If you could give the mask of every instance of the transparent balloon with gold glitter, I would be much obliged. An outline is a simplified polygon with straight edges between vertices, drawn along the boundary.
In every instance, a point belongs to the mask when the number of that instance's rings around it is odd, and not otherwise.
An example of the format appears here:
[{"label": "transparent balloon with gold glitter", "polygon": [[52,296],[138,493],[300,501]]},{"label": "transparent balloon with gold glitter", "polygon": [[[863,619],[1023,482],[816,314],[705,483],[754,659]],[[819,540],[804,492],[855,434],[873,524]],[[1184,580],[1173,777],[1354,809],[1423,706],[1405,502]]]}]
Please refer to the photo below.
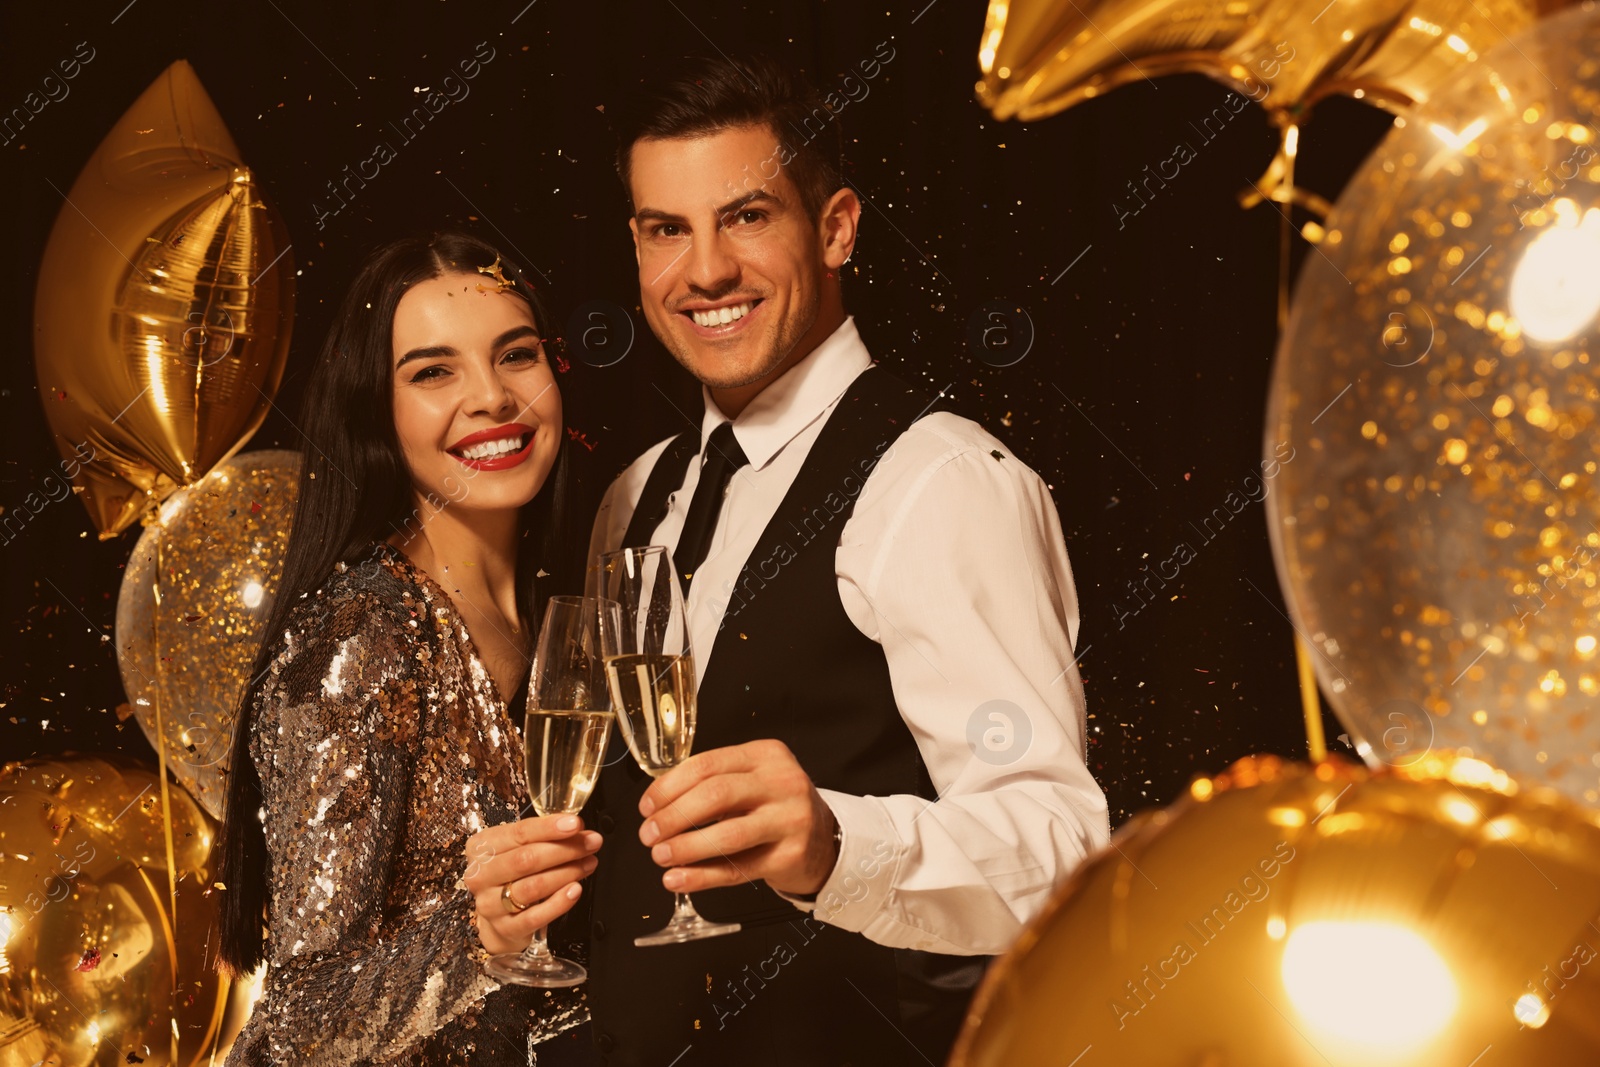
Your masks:
[{"label": "transparent balloon with gold glitter", "polygon": [[1428,749],[1470,751],[1531,784],[1550,784],[1589,804],[1600,803],[1600,440],[1595,437],[1600,385],[1600,10],[1556,15],[1478,59],[1394,130],[1360,169],[1328,218],[1326,239],[1308,256],[1278,357],[1266,432],[1269,453],[1284,439],[1294,447],[1268,509],[1279,569],[1298,626],[1311,645],[1322,685],[1364,757],[1372,764],[1412,762]]},{"label": "transparent balloon with gold glitter", "polygon": [[152,747],[164,745],[166,767],[212,817],[221,819],[234,737],[234,721],[275,597],[277,575],[286,550],[298,488],[300,454],[286,449],[240,453],[220,462],[204,479],[169,496],[154,513],[130,556],[119,592],[116,622],[117,658],[129,704]]}]

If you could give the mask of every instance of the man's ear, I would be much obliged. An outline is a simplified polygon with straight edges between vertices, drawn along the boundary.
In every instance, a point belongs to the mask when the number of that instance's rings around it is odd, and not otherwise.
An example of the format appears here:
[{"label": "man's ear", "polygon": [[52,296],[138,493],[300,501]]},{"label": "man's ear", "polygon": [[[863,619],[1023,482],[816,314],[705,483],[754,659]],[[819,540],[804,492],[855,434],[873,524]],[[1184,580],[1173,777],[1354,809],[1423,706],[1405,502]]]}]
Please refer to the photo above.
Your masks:
[{"label": "man's ear", "polygon": [[823,261],[829,270],[839,270],[849,258],[856,242],[861,211],[860,201],[852,189],[845,187],[835,192],[824,204],[820,213],[820,235],[823,245]]},{"label": "man's ear", "polygon": [[628,223],[632,238],[635,252],[636,266],[640,260],[640,240],[637,222],[635,218],[630,217]]}]

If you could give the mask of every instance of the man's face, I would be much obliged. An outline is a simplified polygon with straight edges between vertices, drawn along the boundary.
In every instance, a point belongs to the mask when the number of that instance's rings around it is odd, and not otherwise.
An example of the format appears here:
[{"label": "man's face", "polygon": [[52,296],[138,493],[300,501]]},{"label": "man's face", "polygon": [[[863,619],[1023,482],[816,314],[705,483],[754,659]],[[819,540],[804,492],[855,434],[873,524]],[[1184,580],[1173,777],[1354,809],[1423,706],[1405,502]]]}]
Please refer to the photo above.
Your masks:
[{"label": "man's face", "polygon": [[820,224],[808,218],[772,131],[763,124],[685,138],[640,140],[632,147],[631,190],[636,212],[630,223],[635,239],[644,314],[657,336],[687,370],[712,389],[737,389],[783,373],[818,318],[824,272],[844,262]]}]

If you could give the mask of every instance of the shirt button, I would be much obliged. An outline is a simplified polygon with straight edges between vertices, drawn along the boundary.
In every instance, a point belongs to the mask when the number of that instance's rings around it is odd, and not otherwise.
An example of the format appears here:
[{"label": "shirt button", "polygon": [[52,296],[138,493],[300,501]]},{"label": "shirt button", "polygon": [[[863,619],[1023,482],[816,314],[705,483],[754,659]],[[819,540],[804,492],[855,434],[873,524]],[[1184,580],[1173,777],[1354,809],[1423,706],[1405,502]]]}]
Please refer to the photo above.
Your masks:
[{"label": "shirt button", "polygon": [[598,822],[598,828],[602,834],[607,834],[613,831],[616,822],[610,814],[602,814]]},{"label": "shirt button", "polygon": [[602,1053],[609,1054],[615,1050],[616,1043],[612,1036],[606,1033],[601,1033],[596,1041],[596,1045]]},{"label": "shirt button", "polygon": [[592,936],[594,940],[603,940],[606,934],[606,929],[605,924],[601,921],[595,921],[592,926]]}]

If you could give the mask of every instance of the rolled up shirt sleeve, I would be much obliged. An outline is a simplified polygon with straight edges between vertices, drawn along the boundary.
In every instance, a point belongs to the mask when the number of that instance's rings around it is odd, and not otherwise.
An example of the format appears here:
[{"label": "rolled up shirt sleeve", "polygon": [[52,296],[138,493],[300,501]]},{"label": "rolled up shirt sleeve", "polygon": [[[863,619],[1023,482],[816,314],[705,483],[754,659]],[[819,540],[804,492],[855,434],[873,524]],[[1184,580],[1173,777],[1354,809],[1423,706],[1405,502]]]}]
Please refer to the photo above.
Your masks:
[{"label": "rolled up shirt sleeve", "polygon": [[1007,948],[1063,879],[1110,838],[1107,804],[1086,763],[1084,692],[1074,653],[1079,621],[1075,588],[1054,502],[1041,478],[979,427],[950,415],[933,414],[902,436],[869,480],[837,553],[841,598],[854,624],[884,649],[899,712],[913,734],[938,796],[934,802],[914,795],[855,796],[819,789],[842,829],[839,861],[813,902],[789,898],[818,918],[887,946],[961,954],[991,954]]}]

